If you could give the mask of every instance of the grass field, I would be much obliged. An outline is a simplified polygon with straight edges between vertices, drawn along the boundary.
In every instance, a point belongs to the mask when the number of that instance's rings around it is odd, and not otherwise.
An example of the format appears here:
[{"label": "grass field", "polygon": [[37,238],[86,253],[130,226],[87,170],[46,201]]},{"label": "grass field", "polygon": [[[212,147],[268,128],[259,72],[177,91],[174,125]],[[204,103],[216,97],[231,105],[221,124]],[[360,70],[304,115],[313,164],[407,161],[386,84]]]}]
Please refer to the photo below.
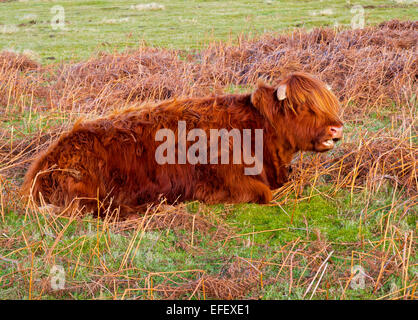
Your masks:
[{"label": "grass field", "polygon": [[[417,4],[412,1],[247,1],[158,1],[165,9],[141,11],[130,7],[139,3],[134,1],[0,1],[0,50],[11,49],[18,54],[2,51],[0,58],[0,299],[157,299],[172,298],[195,299],[416,299],[418,257],[416,244],[418,179],[416,171],[417,159],[417,25],[395,21],[379,27],[368,27],[392,19],[417,21]],[[223,204],[210,206],[195,202],[174,205],[159,204],[136,220],[119,222],[97,219],[89,215],[80,218],[52,214],[47,207],[39,208],[21,198],[18,190],[31,159],[81,116],[93,118],[133,103],[185,95],[199,96],[219,92],[246,92],[252,90],[258,76],[273,82],[294,69],[315,73],[330,84],[342,103],[345,132],[343,142],[327,155],[299,153],[294,161],[291,181],[275,193],[274,201],[268,205],[242,204],[237,205]],[[352,6],[363,4],[366,30],[351,30]],[[50,24],[54,5],[62,5],[65,10],[65,30],[53,30]],[[326,29],[311,29],[319,26],[330,26]]]},{"label": "grass field", "polygon": [[[363,5],[365,21],[369,24],[397,18],[408,20],[416,20],[416,5],[411,1],[364,0],[360,1],[329,0],[317,1],[262,0],[252,1],[206,1],[196,0],[178,1],[166,0],[157,2],[165,6],[165,10],[135,10],[130,7],[146,1],[47,1],[35,0],[30,2],[16,1],[2,3],[0,14],[0,48],[21,52],[30,50],[44,62],[48,63],[65,60],[78,60],[87,58],[94,52],[120,50],[135,47],[144,40],[147,45],[184,49],[198,48],[212,40],[234,40],[235,36],[242,33],[256,35],[262,33],[302,27],[308,29],[318,26],[350,25],[353,18],[352,5]],[[54,30],[51,26],[51,21],[61,13],[50,10],[55,6],[63,6],[65,27]]]}]

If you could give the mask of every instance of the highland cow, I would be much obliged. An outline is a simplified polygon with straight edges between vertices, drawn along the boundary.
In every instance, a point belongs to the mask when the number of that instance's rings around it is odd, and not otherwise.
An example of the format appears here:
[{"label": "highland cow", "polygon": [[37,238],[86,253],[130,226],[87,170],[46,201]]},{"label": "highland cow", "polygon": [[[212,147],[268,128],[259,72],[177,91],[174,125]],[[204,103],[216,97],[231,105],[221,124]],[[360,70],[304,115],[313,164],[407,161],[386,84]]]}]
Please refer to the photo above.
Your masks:
[{"label": "highland cow", "polygon": [[[304,73],[295,73],[282,80],[275,88],[259,82],[255,91],[250,94],[237,94],[180,100],[171,100],[155,105],[146,105],[129,109],[93,121],[77,122],[70,132],[64,134],[43,153],[36,158],[26,175],[23,187],[24,193],[32,196],[36,203],[52,204],[59,207],[80,206],[87,210],[96,211],[106,207],[119,208],[121,213],[135,211],[143,205],[157,202],[164,198],[171,203],[190,200],[197,200],[207,203],[239,203],[244,202],[267,203],[272,199],[272,190],[280,187],[287,181],[290,163],[294,154],[299,151],[325,152],[333,148],[335,143],[342,137],[342,123],[338,116],[339,104],[337,99],[324,83]],[[229,141],[226,146],[229,161],[222,161],[222,143],[214,149],[219,151],[213,155],[213,141],[205,145],[208,150],[198,150],[198,159],[212,158],[206,162],[170,161],[160,164],[156,156],[162,143],[167,143],[175,153],[170,159],[179,160],[180,137],[179,122],[188,130],[197,129],[204,136],[210,136],[210,130],[251,130],[251,147],[241,145],[241,154],[254,155],[256,151],[256,130],[262,130],[262,166],[256,174],[250,175],[244,173],[249,164],[234,158],[233,149],[236,137],[228,136]],[[174,131],[171,141],[164,141],[158,133],[161,129]],[[191,147],[193,142],[186,139],[183,148]]]}]

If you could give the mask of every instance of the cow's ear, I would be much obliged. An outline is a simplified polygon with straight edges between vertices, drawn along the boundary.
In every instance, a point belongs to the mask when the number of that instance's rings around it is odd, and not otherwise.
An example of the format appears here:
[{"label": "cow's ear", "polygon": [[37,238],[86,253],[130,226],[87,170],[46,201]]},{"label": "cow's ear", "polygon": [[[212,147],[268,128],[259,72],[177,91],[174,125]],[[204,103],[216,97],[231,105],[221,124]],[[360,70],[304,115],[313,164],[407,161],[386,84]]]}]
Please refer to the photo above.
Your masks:
[{"label": "cow's ear", "polygon": [[276,92],[278,100],[285,100],[287,96],[286,93],[287,85],[285,84],[283,84],[278,87]]},{"label": "cow's ear", "polygon": [[275,89],[272,87],[266,85],[262,82],[260,80],[257,84],[257,89],[252,93],[251,98],[251,102],[254,107],[270,122],[270,124],[274,125],[274,116],[277,111],[277,98],[275,94]]}]

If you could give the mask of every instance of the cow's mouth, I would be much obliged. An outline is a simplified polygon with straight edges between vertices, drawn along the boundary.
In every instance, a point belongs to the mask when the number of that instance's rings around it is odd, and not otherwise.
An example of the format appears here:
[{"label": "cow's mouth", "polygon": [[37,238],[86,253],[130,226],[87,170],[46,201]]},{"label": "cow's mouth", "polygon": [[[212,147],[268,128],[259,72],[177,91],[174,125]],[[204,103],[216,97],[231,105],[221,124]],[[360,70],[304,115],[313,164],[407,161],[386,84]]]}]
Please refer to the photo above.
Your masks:
[{"label": "cow's mouth", "polygon": [[335,143],[334,143],[333,139],[328,139],[330,140],[327,140],[323,142],[322,143],[323,146],[327,148],[331,148],[330,149],[334,147]]},{"label": "cow's mouth", "polygon": [[335,143],[339,141],[341,139],[335,138],[330,138],[332,139],[328,139],[319,143],[316,148],[318,152],[324,152],[333,149],[335,145]]}]

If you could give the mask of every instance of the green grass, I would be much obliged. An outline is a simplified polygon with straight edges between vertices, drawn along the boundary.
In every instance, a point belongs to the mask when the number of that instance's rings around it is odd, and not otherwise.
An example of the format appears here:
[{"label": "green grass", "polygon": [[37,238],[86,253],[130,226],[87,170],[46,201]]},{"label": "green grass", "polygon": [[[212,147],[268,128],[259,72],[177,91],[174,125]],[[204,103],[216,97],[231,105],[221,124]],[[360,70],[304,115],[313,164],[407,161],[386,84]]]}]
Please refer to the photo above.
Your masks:
[{"label": "green grass", "polygon": [[46,112],[37,112],[25,111],[21,113],[9,113],[8,118],[0,118],[0,128],[4,129],[4,130],[8,129],[13,133],[13,138],[19,139],[38,133],[45,132],[54,128],[55,127],[64,123],[68,120],[67,114],[63,113],[44,111]]},{"label": "green grass", "polygon": [[331,241],[342,241],[344,242],[357,241],[358,229],[357,224],[349,222],[345,218],[344,212],[339,212],[334,204],[318,196],[309,201],[305,201],[293,207],[289,206],[284,207],[285,212],[279,207],[267,207],[262,210],[256,205],[243,205],[235,210],[234,221],[238,223],[244,232],[268,230],[280,228],[289,228],[286,230],[280,230],[271,234],[267,233],[260,234],[255,237],[255,241],[262,243],[267,241],[271,244],[284,243],[292,240],[296,237],[303,237],[312,240],[316,239],[315,231],[318,231]]},{"label": "green grass", "polygon": [[[105,284],[102,289],[95,293],[95,298],[108,299],[117,294],[120,298],[126,289],[121,278],[137,279],[138,287],[146,287],[146,276],[154,273],[154,286],[162,282],[164,277],[157,273],[203,269],[207,275],[218,275],[223,266],[231,257],[238,256],[248,260],[278,261],[280,249],[298,238],[309,246],[317,241],[328,241],[337,254],[329,259],[334,268],[350,271],[350,250],[362,250],[357,244],[360,239],[366,244],[381,239],[381,217],[389,211],[381,208],[391,203],[391,190],[373,196],[369,212],[373,212],[362,222],[360,231],[359,219],[366,202],[361,195],[356,195],[352,206],[349,192],[341,192],[331,200],[317,193],[309,200],[302,201],[296,206],[271,207],[252,204],[233,205],[226,214],[224,205],[209,206],[193,203],[189,205],[189,212],[205,212],[210,211],[223,215],[229,225],[240,234],[254,233],[238,237],[248,241],[249,245],[243,245],[233,240],[215,243],[209,240],[211,236],[195,233],[195,250],[185,250],[176,245],[181,241],[190,241],[190,231],[175,232],[171,230],[147,231],[135,238],[135,231],[117,232],[103,229],[104,223],[88,217],[69,223],[67,219],[46,220],[40,215],[38,223],[11,212],[6,215],[1,227],[0,242],[6,243],[6,239],[14,239],[12,249],[3,244],[0,250],[0,257],[18,261],[18,265],[0,260],[0,283],[4,289],[0,290],[0,299],[29,299],[28,279],[16,276],[23,274],[30,278],[30,270],[36,270],[32,275],[31,298],[41,295],[43,299],[67,298],[86,299],[92,297],[87,285],[111,274],[118,274],[116,292],[111,283]],[[288,295],[289,285],[285,280],[255,290],[263,299],[300,299],[304,293],[301,288],[296,288]],[[40,284],[51,276],[50,272],[53,265],[62,265],[65,271],[67,287],[74,288],[62,293],[42,293],[39,288]],[[375,298],[369,285],[363,290],[346,290],[347,297],[353,299],[364,299]],[[416,221],[416,214],[414,220],[397,226],[402,231],[407,232],[414,229]],[[294,269],[293,275],[294,279],[308,277],[310,270]],[[339,299],[342,291],[334,286],[328,293],[328,298]],[[265,271],[265,278],[274,276],[280,268],[273,266]],[[132,241],[134,248],[126,260],[126,264],[122,265],[127,249]],[[183,273],[183,277],[193,279],[196,275],[194,271]],[[136,297],[149,298],[146,292],[138,291]],[[400,277],[393,277],[390,283],[397,283],[401,288]],[[49,264],[44,261],[49,253],[53,257]],[[60,241],[56,242],[57,233],[61,230]],[[390,292],[387,286],[378,292]],[[318,294],[315,299],[325,298],[324,294]],[[302,267],[307,265],[307,260],[300,263]],[[78,284],[83,290],[74,289]],[[274,229],[280,230],[256,233]],[[308,189],[304,194],[311,194]],[[155,298],[161,297],[156,293]]]},{"label": "green grass", "polygon": [[[415,20],[418,16],[415,4],[399,4],[389,0],[378,0],[356,1],[351,4],[345,0],[303,1],[276,0],[268,1],[263,0],[253,1],[213,1],[191,0],[184,1],[162,0],[157,2],[165,6],[165,10],[147,11],[130,10],[131,5],[150,2],[146,1],[44,1],[38,0],[27,2],[14,1],[1,3],[0,18],[0,49],[12,49],[19,52],[31,51],[45,63],[67,60],[80,60],[90,57],[92,53],[105,50],[111,51],[137,47],[141,41],[145,41],[148,45],[166,47],[186,50],[200,47],[210,41],[235,39],[238,34],[256,35],[265,32],[275,32],[298,27],[310,28],[316,26],[350,25],[352,19],[355,14],[350,11],[353,4],[364,6],[365,24],[373,24],[394,18]],[[65,14],[65,30],[51,28],[51,21],[56,14],[50,11],[55,6],[63,6]]]}]

